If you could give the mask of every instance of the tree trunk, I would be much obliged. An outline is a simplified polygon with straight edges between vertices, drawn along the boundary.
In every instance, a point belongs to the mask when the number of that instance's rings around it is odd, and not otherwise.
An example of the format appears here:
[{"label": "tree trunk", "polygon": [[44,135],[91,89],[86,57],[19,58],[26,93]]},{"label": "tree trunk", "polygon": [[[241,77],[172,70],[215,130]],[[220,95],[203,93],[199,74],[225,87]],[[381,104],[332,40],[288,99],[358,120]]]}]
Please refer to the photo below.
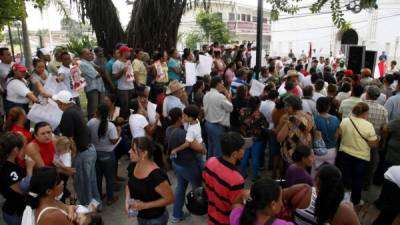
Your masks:
[{"label": "tree trunk", "polygon": [[30,43],[29,39],[29,35],[26,21],[26,17],[23,17],[21,20],[21,26],[22,32],[21,30],[22,35],[22,39],[23,51],[25,62],[26,67],[30,69],[32,68],[32,56]]},{"label": "tree trunk", "polygon": [[107,52],[113,49],[116,43],[125,41],[125,36],[115,7],[112,0],[81,0],[80,2],[82,9],[82,20],[86,15],[90,20],[91,26],[95,32],[97,40],[99,46],[103,47]]},{"label": "tree trunk", "polygon": [[176,47],[178,30],[181,19],[187,4],[187,0],[136,0],[133,6],[132,15],[127,30],[128,42],[129,46],[136,48],[142,48],[147,52],[152,53],[156,50],[168,50]]}]

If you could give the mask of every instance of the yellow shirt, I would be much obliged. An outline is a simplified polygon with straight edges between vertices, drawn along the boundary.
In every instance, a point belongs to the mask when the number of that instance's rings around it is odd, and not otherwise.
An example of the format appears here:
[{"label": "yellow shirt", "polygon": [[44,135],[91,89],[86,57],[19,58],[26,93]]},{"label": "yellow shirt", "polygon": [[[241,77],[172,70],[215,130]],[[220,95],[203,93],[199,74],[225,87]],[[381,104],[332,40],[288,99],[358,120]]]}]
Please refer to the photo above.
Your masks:
[{"label": "yellow shirt", "polygon": [[[370,148],[368,144],[360,135],[357,131],[354,126],[355,125],[363,137],[369,141],[373,141],[377,140],[377,136],[374,129],[373,125],[368,121],[364,119],[351,116],[351,117],[347,118],[343,119],[340,125],[341,137],[340,149],[339,150],[357,158],[367,161],[370,161]],[[354,124],[349,120],[351,118]]]},{"label": "yellow shirt", "polygon": [[139,76],[137,82],[141,84],[146,85],[147,79],[147,70],[142,60],[134,59],[132,64],[133,70],[134,73],[138,72],[139,74]]}]

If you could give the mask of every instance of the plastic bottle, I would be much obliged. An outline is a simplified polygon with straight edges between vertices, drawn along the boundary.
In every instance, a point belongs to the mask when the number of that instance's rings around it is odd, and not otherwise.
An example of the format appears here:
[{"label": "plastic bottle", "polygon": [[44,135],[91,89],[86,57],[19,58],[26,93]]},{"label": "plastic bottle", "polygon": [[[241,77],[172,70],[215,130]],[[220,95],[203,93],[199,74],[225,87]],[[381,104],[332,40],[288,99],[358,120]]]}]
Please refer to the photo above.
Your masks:
[{"label": "plastic bottle", "polygon": [[137,217],[138,213],[138,210],[134,208],[133,209],[133,205],[135,201],[134,199],[129,199],[128,202],[129,207],[128,212],[128,217]]}]

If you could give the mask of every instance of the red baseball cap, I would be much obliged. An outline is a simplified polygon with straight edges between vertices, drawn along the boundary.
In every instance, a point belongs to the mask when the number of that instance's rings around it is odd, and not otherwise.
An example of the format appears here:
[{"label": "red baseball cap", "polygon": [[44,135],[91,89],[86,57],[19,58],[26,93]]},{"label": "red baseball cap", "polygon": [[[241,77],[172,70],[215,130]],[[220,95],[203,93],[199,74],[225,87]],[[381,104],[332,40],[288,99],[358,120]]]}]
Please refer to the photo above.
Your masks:
[{"label": "red baseball cap", "polygon": [[129,46],[123,45],[119,48],[119,52],[121,53],[126,52],[131,52],[132,50],[132,48],[127,47]]},{"label": "red baseball cap", "polygon": [[344,71],[344,75],[348,76],[352,76],[353,75],[353,71],[349,69]]},{"label": "red baseball cap", "polygon": [[28,69],[24,66],[20,64],[14,64],[13,66],[13,70],[16,70],[22,72],[26,72],[27,70]]}]

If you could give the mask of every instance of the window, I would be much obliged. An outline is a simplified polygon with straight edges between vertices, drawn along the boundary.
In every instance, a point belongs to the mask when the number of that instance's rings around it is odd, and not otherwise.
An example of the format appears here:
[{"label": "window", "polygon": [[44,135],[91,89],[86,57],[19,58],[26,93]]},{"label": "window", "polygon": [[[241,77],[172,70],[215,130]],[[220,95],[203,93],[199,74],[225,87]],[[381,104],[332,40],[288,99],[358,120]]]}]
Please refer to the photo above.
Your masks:
[{"label": "window", "polygon": [[250,22],[251,20],[251,15],[247,15],[247,20],[246,21]]},{"label": "window", "polygon": [[222,20],[223,16],[222,18],[222,13],[218,12],[214,14],[216,15],[216,16]]},{"label": "window", "polygon": [[241,15],[239,14],[237,14],[237,20],[240,21],[241,17]]},{"label": "window", "polygon": [[231,21],[235,20],[235,14],[233,13],[229,13],[229,21]]},{"label": "window", "polygon": [[241,21],[246,21],[246,15],[245,14],[241,14]]},{"label": "window", "polygon": [[252,22],[257,22],[257,17],[255,16],[252,17]]}]

